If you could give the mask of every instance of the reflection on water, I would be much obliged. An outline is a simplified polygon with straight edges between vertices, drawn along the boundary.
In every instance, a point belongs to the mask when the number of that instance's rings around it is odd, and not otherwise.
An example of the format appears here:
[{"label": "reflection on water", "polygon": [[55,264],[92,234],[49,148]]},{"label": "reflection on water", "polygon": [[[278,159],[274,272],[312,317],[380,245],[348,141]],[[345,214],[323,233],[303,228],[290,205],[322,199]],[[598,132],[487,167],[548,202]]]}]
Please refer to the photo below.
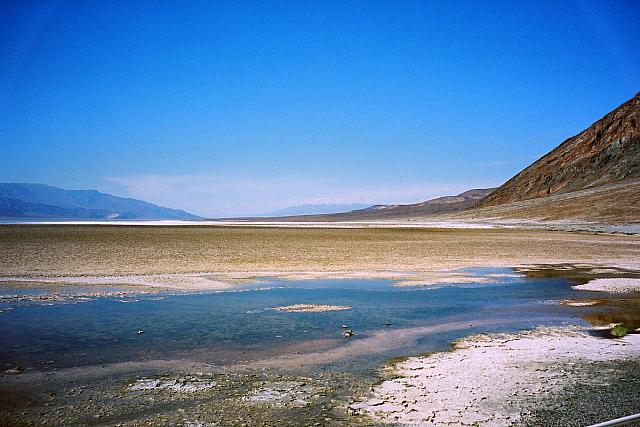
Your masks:
[{"label": "reflection on water", "polygon": [[[583,293],[575,292],[569,305],[582,306],[581,317],[592,325],[600,327],[616,324],[622,324],[630,331],[635,331],[640,328],[640,298],[632,296],[622,298],[617,294],[610,294],[601,292],[591,293],[592,297],[588,297]],[[576,284],[582,284],[597,278],[638,278],[638,272],[619,268],[613,268],[594,266],[565,264],[563,265],[541,265],[515,269],[520,273],[531,279],[542,279],[561,278]]]},{"label": "reflection on water", "polygon": [[630,331],[634,331],[640,328],[640,298],[626,298],[624,299],[616,298],[597,299],[597,304],[592,312],[583,313],[582,317],[594,326],[607,326],[611,324],[622,324]]},{"label": "reflection on water", "polygon": [[633,270],[629,270],[622,268],[603,267],[592,265],[558,264],[559,265],[542,264],[516,268],[514,270],[528,278],[535,279],[547,279],[558,278],[570,281],[576,284],[582,284],[597,278],[638,278],[638,272]]},{"label": "reflection on water", "polygon": [[[595,307],[570,307],[557,303],[564,299],[602,299],[600,293],[572,290],[572,281],[559,277],[519,277],[510,269],[473,269],[473,274],[497,278],[495,283],[443,285],[437,287],[397,288],[390,281],[372,280],[322,280],[290,281],[274,280],[234,291],[198,294],[138,295],[134,298],[92,298],[80,304],[14,304],[11,310],[0,313],[0,364],[7,366],[21,365],[32,369],[163,358],[199,361],[219,365],[245,361],[291,351],[303,352],[340,347],[353,340],[364,338],[380,330],[395,331],[450,322],[468,322],[470,327],[420,337],[409,346],[395,348],[368,358],[369,364],[380,360],[375,358],[445,349],[449,341],[473,332],[512,330],[542,325],[555,325],[587,321],[612,323],[607,319],[616,319],[638,328],[638,300],[608,300]],[[324,312],[282,312],[269,309],[295,304],[332,305],[353,307],[348,310]],[[343,339],[343,324],[356,332],[353,338]],[[500,319],[499,326],[480,327],[481,321]],[[9,307],[0,303],[0,309]]]}]

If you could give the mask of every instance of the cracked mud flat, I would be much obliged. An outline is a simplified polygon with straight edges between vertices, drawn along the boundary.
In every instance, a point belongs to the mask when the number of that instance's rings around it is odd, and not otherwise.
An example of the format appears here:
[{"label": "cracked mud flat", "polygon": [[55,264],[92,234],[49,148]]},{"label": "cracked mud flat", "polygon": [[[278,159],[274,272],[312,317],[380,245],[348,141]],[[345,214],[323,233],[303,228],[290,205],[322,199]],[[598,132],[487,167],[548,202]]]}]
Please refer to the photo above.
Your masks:
[{"label": "cracked mud flat", "polygon": [[507,426],[517,424],[550,401],[558,403],[563,401],[566,387],[578,383],[596,385],[603,380],[589,365],[599,362],[638,360],[640,356],[640,335],[630,335],[622,339],[610,340],[594,336],[579,328],[542,328],[514,334],[477,335],[456,341],[453,351],[409,359],[387,369],[387,376],[392,377],[374,388],[371,397],[350,406],[353,410],[367,415],[381,422],[408,425],[478,425]]}]

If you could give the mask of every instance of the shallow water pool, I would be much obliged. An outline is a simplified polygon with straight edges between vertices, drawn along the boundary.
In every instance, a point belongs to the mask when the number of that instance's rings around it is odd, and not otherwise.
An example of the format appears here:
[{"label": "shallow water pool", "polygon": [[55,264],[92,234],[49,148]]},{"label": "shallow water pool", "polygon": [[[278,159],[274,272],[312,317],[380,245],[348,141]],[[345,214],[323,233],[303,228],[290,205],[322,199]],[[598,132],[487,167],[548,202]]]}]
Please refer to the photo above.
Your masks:
[{"label": "shallow water pool", "polygon": [[[394,355],[411,354],[444,349],[451,340],[472,332],[489,331],[511,331],[535,326],[585,322],[578,317],[585,309],[560,305],[558,301],[567,298],[589,298],[593,293],[573,290],[569,281],[559,278],[532,279],[514,276],[511,269],[483,269],[472,271],[476,275],[505,274],[493,283],[444,285],[423,287],[395,287],[393,281],[375,280],[314,280],[294,281],[274,280],[241,287],[233,291],[191,294],[143,294],[121,298],[99,297],[79,303],[15,304],[7,311],[0,313],[0,364],[8,367],[17,365],[37,369],[152,359],[170,359],[191,360],[217,365],[224,365],[273,356],[290,351],[321,351],[338,348],[372,336],[381,331],[403,331],[450,322],[469,322],[467,326],[419,334],[413,339],[398,342],[395,347],[344,357],[343,363],[368,361],[372,364]],[[349,306],[349,310],[312,313],[294,313],[277,311],[272,308],[294,304],[310,304]],[[354,338],[342,338],[344,324],[355,332]]]}]

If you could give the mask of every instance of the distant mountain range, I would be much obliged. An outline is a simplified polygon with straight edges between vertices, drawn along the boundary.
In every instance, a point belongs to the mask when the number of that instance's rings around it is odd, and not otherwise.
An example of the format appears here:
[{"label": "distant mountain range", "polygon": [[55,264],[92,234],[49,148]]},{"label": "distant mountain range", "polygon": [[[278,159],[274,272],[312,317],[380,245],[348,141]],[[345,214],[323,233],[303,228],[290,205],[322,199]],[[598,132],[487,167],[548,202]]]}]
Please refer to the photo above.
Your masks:
[{"label": "distant mountain range", "polygon": [[400,219],[431,216],[441,214],[445,214],[462,211],[472,206],[476,203],[495,190],[495,188],[488,189],[476,189],[470,190],[455,196],[448,196],[437,198],[414,204],[380,205],[375,205],[347,212],[317,215],[292,216],[281,218],[274,218],[274,219],[290,221],[356,221]]},{"label": "distant mountain range", "polygon": [[67,190],[41,184],[9,183],[0,183],[0,218],[22,218],[59,219],[122,220],[128,219],[161,220],[195,220],[200,218],[185,211],[162,207],[154,204],[130,198],[122,198],[92,190]]},{"label": "distant mountain range", "polygon": [[332,213],[346,212],[365,208],[369,205],[363,204],[354,203],[350,204],[309,204],[292,206],[274,211],[264,215],[264,216],[269,217],[296,216],[301,215],[327,214]]}]

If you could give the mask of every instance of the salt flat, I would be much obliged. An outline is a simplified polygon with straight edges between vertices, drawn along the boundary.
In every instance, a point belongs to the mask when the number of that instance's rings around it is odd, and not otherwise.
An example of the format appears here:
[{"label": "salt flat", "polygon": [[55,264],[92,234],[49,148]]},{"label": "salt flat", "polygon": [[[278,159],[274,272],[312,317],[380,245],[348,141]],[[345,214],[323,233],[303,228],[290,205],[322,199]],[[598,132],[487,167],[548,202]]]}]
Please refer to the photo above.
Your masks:
[{"label": "salt flat", "polygon": [[577,364],[600,361],[637,359],[640,352],[640,335],[632,335],[619,340],[610,340],[596,337],[576,328],[543,328],[514,334],[479,335],[466,338],[454,343],[454,351],[409,359],[390,368],[395,377],[375,387],[372,398],[352,405],[353,410],[366,412],[377,420],[405,425],[437,426],[442,425],[476,425],[509,426],[517,422],[524,411],[529,411],[539,404],[545,405],[543,399],[555,395],[557,399],[562,399],[563,386],[580,381],[600,382],[597,373],[573,369]]}]

